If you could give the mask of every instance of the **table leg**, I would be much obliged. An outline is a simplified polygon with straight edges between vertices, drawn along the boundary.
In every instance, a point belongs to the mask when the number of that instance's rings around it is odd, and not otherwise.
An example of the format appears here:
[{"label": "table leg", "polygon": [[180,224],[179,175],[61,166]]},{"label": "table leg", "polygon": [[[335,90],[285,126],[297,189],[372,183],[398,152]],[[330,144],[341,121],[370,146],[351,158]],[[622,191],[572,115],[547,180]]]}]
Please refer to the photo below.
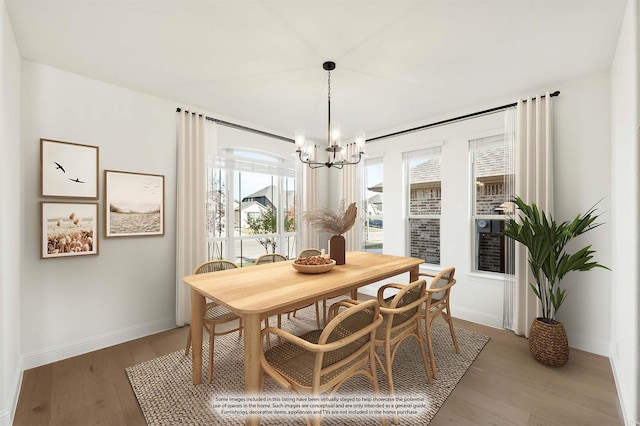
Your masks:
[{"label": "table leg", "polygon": [[192,337],[191,339],[192,345],[192,384],[200,384],[202,381],[202,351],[203,329],[203,321],[205,310],[205,298],[196,291],[192,289],[191,292],[191,322],[190,329]]},{"label": "table leg", "polygon": [[[259,314],[248,314],[243,316],[244,336],[244,360],[245,382],[245,395],[262,394],[261,379],[263,372],[261,371],[260,360],[262,349],[262,343],[260,339],[261,331],[261,320]],[[247,416],[246,421],[246,425],[260,425],[260,416]]]},{"label": "table leg", "polygon": [[419,267],[417,264],[416,266],[409,270],[410,275],[410,279],[409,282],[413,282],[417,280],[418,278],[419,271]]}]

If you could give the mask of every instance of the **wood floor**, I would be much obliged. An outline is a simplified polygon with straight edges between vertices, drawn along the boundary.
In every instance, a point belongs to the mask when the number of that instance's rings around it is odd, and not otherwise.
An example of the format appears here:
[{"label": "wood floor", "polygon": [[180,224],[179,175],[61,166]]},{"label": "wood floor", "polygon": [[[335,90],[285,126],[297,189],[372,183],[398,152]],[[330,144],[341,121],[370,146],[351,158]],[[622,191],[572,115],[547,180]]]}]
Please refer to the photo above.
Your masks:
[{"label": "wood floor", "polygon": [[[528,351],[528,341],[509,332],[482,326],[456,319],[456,325],[488,335],[492,338],[429,425],[623,425],[615,386],[608,358],[571,349],[569,364],[559,368],[546,367],[532,359]],[[184,348],[188,327],[183,327],[40,367],[25,371],[15,419],[13,425],[146,425],[145,421],[125,373],[124,368]]]}]

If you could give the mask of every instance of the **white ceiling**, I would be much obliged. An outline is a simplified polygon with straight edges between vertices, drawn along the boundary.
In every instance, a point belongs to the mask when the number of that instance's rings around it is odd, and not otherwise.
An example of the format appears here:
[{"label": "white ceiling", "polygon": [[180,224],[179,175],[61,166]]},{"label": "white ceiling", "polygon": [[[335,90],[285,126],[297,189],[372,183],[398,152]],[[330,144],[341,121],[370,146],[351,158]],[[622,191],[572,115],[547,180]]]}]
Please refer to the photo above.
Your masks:
[{"label": "white ceiling", "polygon": [[554,91],[552,84],[610,68],[627,0],[491,0],[247,1],[201,1],[5,0],[22,58],[175,101],[177,106],[185,106],[292,138],[295,129],[306,129],[309,136],[326,137],[327,73],[322,68],[323,61],[334,60],[338,66],[332,74],[332,120],[341,123],[345,137],[363,129],[369,138],[425,118],[540,88]]}]

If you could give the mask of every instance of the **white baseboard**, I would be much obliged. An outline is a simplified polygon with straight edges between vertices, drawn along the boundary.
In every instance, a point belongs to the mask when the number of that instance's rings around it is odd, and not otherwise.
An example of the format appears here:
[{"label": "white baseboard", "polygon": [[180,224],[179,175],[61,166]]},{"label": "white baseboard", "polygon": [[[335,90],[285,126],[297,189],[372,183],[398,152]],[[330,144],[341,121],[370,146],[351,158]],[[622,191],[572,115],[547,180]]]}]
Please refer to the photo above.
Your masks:
[{"label": "white baseboard", "polygon": [[[632,414],[628,413],[626,408],[624,396],[618,378],[619,371],[617,370],[615,361],[614,361],[613,357],[609,357],[610,363],[612,370],[613,375],[621,411],[623,418],[624,424],[630,426],[638,424],[631,418]],[[612,349],[610,353],[615,353]]]},{"label": "white baseboard", "polygon": [[164,319],[109,332],[99,335],[93,336],[67,344],[58,345],[42,350],[32,352],[23,355],[23,365],[25,370],[29,369],[93,351],[171,329],[176,327],[174,317]]},{"label": "white baseboard", "polygon": [[458,307],[455,307],[455,311],[452,309],[454,317],[479,324],[501,329],[503,328],[503,318],[500,316],[491,315],[484,312],[470,310]]},{"label": "white baseboard", "polygon": [[0,426],[11,426],[15,415],[21,388],[23,372],[22,359],[19,359],[12,382],[8,390],[9,392],[7,399],[9,403],[0,413]]}]

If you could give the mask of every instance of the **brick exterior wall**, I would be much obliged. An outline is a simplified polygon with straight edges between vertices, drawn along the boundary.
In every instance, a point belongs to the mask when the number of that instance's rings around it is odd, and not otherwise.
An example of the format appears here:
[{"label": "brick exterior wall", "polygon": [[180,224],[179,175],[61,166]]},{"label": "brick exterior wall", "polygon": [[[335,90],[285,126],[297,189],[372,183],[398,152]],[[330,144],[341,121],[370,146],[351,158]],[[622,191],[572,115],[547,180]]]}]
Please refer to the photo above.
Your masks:
[{"label": "brick exterior wall", "polygon": [[493,184],[486,184],[483,186],[477,186],[476,197],[476,215],[486,215],[495,214],[494,209],[500,206],[503,202],[507,201],[504,189],[506,185],[503,183],[497,183]]},{"label": "brick exterior wall", "polygon": [[423,215],[441,215],[441,188],[435,188],[433,189],[426,189],[410,190],[410,214]]},{"label": "brick exterior wall", "polygon": [[409,219],[410,233],[410,256],[425,259],[426,263],[436,264],[440,264],[440,223],[439,219]]}]

